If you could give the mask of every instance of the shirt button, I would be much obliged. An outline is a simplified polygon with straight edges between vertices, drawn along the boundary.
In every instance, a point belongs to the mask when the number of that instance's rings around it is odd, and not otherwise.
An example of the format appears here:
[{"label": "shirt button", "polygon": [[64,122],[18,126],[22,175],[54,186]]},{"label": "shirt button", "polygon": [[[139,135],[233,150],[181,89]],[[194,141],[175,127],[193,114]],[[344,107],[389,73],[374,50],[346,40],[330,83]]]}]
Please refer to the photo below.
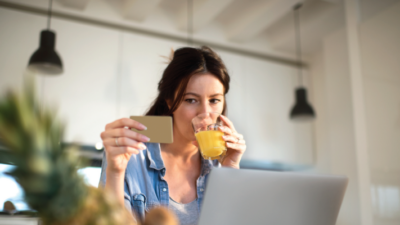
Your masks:
[{"label": "shirt button", "polygon": [[162,189],[164,193],[165,192],[167,191],[167,188],[164,188]]},{"label": "shirt button", "polygon": [[200,191],[203,192],[205,190],[202,188],[200,188]]}]

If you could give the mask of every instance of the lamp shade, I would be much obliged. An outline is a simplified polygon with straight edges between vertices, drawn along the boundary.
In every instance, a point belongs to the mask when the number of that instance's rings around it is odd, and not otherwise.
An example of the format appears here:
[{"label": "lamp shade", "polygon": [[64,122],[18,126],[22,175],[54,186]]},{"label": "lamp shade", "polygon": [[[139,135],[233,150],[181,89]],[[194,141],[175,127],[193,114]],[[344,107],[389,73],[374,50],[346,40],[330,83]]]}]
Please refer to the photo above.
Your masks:
[{"label": "lamp shade", "polygon": [[308,103],[307,98],[307,92],[305,88],[297,88],[295,92],[295,96],[296,100],[295,104],[292,109],[290,114],[290,118],[293,120],[302,121],[306,121],[314,119],[316,116],[314,111],[310,104]]},{"label": "lamp shade", "polygon": [[61,59],[55,50],[55,33],[49,30],[42,30],[40,37],[40,44],[39,48],[34,52],[29,61],[28,68],[31,70],[39,72],[44,74],[55,75],[63,73],[63,68]]}]

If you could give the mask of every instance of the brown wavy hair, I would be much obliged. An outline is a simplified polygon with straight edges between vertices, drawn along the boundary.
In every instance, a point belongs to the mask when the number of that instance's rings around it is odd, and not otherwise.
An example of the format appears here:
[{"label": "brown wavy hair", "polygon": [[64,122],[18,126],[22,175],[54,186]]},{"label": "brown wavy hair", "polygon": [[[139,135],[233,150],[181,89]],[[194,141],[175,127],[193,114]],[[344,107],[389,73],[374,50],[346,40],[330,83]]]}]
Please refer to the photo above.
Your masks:
[{"label": "brown wavy hair", "polygon": [[[206,46],[202,46],[201,48],[196,48],[186,47],[177,49],[174,53],[171,61],[164,71],[161,79],[158,84],[158,96],[152,104],[146,115],[167,115],[172,116],[172,114],[178,107],[183,100],[184,94],[188,83],[191,77],[196,74],[209,73],[215,76],[224,85],[224,96],[229,90],[229,86],[230,78],[225,65],[220,57],[210,48]],[[225,98],[222,115],[225,115],[227,104]],[[167,102],[171,102],[171,106],[169,109]]]}]

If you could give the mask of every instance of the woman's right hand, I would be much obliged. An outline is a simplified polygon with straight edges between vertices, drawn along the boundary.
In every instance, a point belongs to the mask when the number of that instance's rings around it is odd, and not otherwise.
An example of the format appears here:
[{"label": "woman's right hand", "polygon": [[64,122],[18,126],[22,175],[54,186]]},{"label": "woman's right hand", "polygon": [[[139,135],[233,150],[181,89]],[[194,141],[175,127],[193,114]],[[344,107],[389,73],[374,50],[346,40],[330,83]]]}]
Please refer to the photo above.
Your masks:
[{"label": "woman's right hand", "polygon": [[140,150],[146,149],[146,146],[142,143],[149,141],[149,138],[143,135],[133,131],[129,128],[134,128],[138,130],[146,130],[147,128],[142,124],[134,120],[127,118],[122,118],[110,123],[106,125],[105,130],[101,134],[106,155],[107,163],[107,172],[109,173],[120,174],[124,173],[128,162],[132,154],[138,154]]}]

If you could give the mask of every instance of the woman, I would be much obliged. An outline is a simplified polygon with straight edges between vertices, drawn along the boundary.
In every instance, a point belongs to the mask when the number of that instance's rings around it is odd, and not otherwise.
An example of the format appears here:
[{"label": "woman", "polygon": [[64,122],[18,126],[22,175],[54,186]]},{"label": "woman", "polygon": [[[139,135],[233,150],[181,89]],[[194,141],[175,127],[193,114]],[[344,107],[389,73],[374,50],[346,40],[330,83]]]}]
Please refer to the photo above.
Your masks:
[{"label": "woman", "polygon": [[237,133],[231,121],[227,117],[222,116],[224,126],[220,128],[225,134],[223,138],[226,142],[227,154],[222,162],[203,160],[198,150],[198,145],[195,139],[191,121],[196,115],[206,112],[218,112],[225,115],[226,109],[225,95],[228,91],[230,79],[225,66],[217,54],[207,47],[198,48],[182,48],[175,51],[171,61],[165,70],[158,87],[159,94],[146,115],[168,115],[173,117],[173,135],[174,139],[172,144],[163,144],[147,143],[148,138],[126,128],[146,129],[142,124],[127,118],[120,119],[106,125],[105,131],[101,135],[105,149],[106,160],[103,160],[101,183],[109,190],[113,192],[120,202],[137,215],[143,221],[147,209],[160,205],[167,206],[176,213],[182,225],[189,224],[196,224],[198,219],[206,181],[211,168],[215,166],[223,166],[239,169],[239,163],[246,148],[245,142],[241,134]]}]

